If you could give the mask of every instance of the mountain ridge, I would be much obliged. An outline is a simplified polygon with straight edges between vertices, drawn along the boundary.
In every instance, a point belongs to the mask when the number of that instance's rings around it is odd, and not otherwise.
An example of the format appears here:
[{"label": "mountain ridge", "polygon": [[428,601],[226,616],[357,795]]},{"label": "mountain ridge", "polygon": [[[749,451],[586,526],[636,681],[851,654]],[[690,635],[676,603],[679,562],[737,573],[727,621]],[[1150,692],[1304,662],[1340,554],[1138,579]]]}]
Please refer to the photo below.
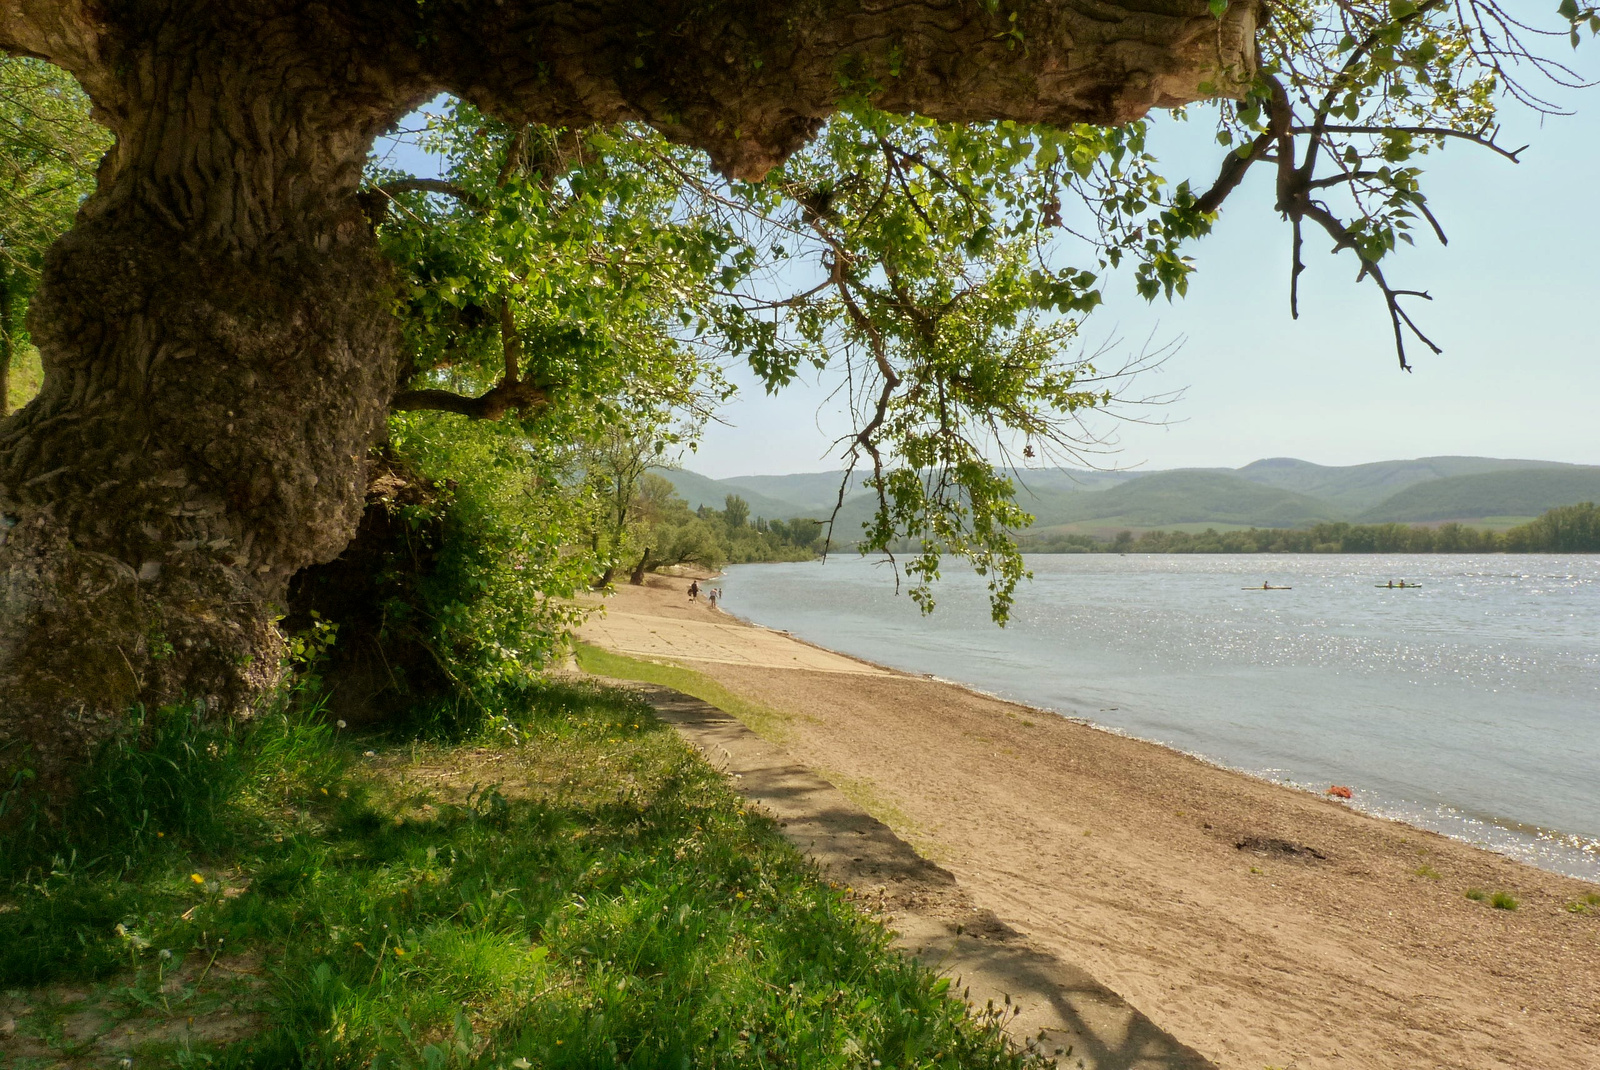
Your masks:
[{"label": "mountain ridge", "polygon": [[[1428,523],[1445,521],[1505,523],[1508,519],[1533,517],[1552,507],[1600,499],[1600,466],[1538,460],[1443,455],[1345,466],[1326,466],[1288,457],[1263,458],[1238,468],[1188,468],[1113,472],[1052,468],[1009,470],[1018,484],[1018,503],[1037,517],[1033,530],[1104,531],[1110,528],[1151,529],[1166,526],[1303,527],[1323,521]],[[721,509],[727,493],[745,497],[752,515],[784,520],[802,516],[826,520],[833,512],[843,471],[709,478],[684,469],[661,470],[691,504]],[[848,538],[871,513],[873,503],[857,472],[839,510],[838,533]]]}]

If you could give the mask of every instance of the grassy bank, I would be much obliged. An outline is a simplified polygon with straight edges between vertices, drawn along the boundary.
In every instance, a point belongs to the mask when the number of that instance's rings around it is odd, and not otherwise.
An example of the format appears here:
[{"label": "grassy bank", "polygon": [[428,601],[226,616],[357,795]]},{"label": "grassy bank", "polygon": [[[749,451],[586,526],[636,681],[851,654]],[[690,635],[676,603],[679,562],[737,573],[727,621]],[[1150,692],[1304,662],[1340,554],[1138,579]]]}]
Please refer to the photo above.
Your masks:
[{"label": "grassy bank", "polygon": [[665,686],[700,699],[730,714],[769,741],[782,741],[789,715],[741,696],[706,675],[681,666],[640,659],[614,653],[584,642],[574,642],[574,653],[579,666],[586,672],[619,680],[635,681]]},{"label": "grassy bank", "polygon": [[993,1023],[973,1020],[934,977],[888,950],[884,933],[817,878],[768,821],[745,812],[720,779],[631,695],[584,684],[546,683],[494,718],[477,738],[453,743],[343,738],[337,730],[276,715],[237,735],[206,730],[178,713],[152,720],[140,743],[107,755],[88,782],[75,823],[6,840],[0,914],[1,1062],[10,1067],[119,1065],[249,1067],[488,1067],[1017,1066]]}]

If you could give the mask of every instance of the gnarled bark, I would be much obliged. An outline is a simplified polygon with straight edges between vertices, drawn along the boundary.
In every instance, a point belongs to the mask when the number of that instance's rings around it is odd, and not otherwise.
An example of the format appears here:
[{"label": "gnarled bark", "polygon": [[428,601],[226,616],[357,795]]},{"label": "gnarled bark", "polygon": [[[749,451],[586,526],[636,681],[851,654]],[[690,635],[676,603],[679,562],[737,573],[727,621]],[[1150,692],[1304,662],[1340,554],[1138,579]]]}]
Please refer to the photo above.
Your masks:
[{"label": "gnarled bark", "polygon": [[416,97],[389,84],[350,87],[331,27],[296,15],[274,22],[234,19],[213,4],[209,15],[123,29],[112,72],[96,72],[117,140],[76,227],[51,250],[29,324],[46,366],[41,395],[0,427],[0,737],[6,769],[31,768],[52,791],[130,704],[194,700],[221,711],[237,711],[278,676],[281,644],[274,624],[288,579],[305,566],[338,555],[359,518],[368,446],[381,429],[394,383],[396,340],[386,291],[389,273],[354,199],[370,139]]},{"label": "gnarled bark", "polygon": [[450,89],[503,118],[575,125],[639,118],[708,151],[727,173],[755,179],[805,141],[845,96],[862,92],[880,106],[951,118],[1115,123],[1224,89],[1252,66],[1254,4],[1235,3],[1220,22],[1192,0],[910,0],[730,0],[418,1],[0,0],[0,49],[44,57],[75,73],[118,138],[76,228],[52,250],[29,326],[46,366],[42,395],[0,428],[0,771],[33,768],[49,795],[130,704],[192,699],[231,714],[277,677],[280,644],[274,621],[292,575],[336,555],[354,533],[366,486],[365,462],[395,388],[397,334],[388,314],[388,278],[355,197],[367,148],[378,131],[434,92]]}]

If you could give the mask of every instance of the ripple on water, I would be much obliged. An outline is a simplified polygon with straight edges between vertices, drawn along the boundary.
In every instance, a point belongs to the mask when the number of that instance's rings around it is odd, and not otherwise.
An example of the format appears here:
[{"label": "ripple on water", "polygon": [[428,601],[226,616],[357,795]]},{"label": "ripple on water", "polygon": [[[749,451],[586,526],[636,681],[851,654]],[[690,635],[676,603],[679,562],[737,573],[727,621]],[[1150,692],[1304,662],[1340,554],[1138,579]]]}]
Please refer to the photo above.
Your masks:
[{"label": "ripple on water", "polygon": [[[1600,809],[1594,805],[1600,758],[1600,559],[1533,555],[1509,569],[1502,557],[1052,555],[1029,558],[1034,580],[1020,589],[1011,625],[1002,631],[990,624],[983,580],[950,566],[938,591],[939,610],[927,619],[894,590],[889,572],[863,560],[736,567],[723,582],[729,609],[820,644],[908,670],[931,673],[1194,753],[1217,763],[1304,785],[1355,783],[1363,807],[1572,875],[1600,880]],[[1416,591],[1373,588],[1400,575],[1424,586]],[[1293,586],[1291,591],[1246,591],[1266,578]]]}]

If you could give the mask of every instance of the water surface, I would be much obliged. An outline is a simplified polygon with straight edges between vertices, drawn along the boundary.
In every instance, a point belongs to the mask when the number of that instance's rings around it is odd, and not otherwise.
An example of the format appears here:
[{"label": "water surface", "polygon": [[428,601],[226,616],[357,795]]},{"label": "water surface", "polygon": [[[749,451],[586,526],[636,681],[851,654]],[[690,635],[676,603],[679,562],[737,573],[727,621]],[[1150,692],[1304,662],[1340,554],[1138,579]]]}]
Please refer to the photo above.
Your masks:
[{"label": "water surface", "polygon": [[[924,618],[878,562],[840,556],[823,563],[737,566],[722,581],[727,611],[841,651],[908,671],[929,673],[1183,750],[1246,772],[1319,790],[1335,782],[1356,788],[1357,806],[1485,845],[1558,872],[1600,881],[1600,558],[1582,556],[1168,555],[1031,555],[1032,582],[1022,585],[1009,627],[992,626],[984,581],[951,563],[933,616]],[[1399,577],[1424,586],[1410,591],[1374,587]],[[1255,591],[1265,579],[1293,590]]]}]

